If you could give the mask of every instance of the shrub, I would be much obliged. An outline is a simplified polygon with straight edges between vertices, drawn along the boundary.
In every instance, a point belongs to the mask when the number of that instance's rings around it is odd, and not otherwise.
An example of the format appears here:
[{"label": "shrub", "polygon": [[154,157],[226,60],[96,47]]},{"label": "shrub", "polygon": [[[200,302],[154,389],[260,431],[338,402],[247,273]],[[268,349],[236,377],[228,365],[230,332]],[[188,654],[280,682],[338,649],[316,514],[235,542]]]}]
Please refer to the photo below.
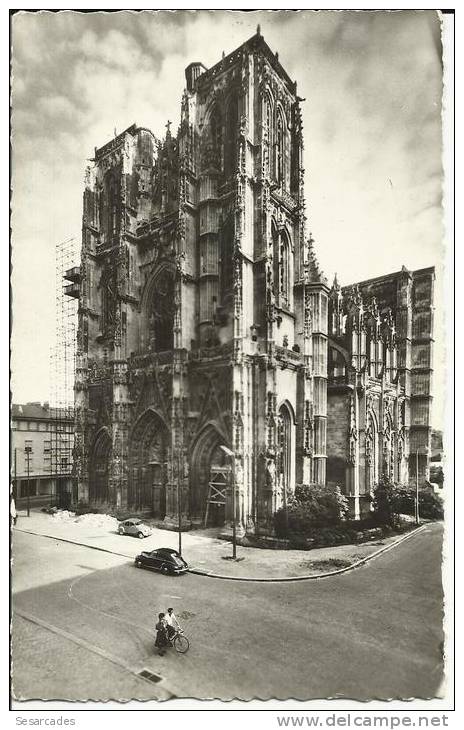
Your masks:
[{"label": "shrub", "polygon": [[411,488],[402,486],[397,488],[394,499],[395,505],[395,510],[397,514],[415,515],[415,491]]},{"label": "shrub", "polygon": [[441,465],[437,465],[431,464],[430,467],[430,481],[439,485],[443,485],[444,479],[443,469]]},{"label": "shrub", "polygon": [[349,509],[347,500],[341,492],[338,486],[328,486],[300,484],[296,485],[294,497],[291,501],[291,504],[295,503],[304,507],[312,515],[312,522],[314,526],[325,526],[338,524],[346,515]]},{"label": "shrub", "polygon": [[[440,496],[428,490],[421,490],[419,493],[419,512],[420,516],[429,519],[443,519],[444,514],[443,509],[443,502]],[[411,487],[399,487],[396,491],[394,499],[395,505],[395,512],[399,514],[415,515],[415,506],[416,490]]]},{"label": "shrub", "polygon": [[277,537],[282,537],[300,535],[310,536],[315,527],[326,527],[338,525],[348,512],[348,504],[346,499],[341,493],[338,487],[333,488],[317,485],[306,485],[302,484],[296,486],[295,493],[288,501],[287,509],[281,508],[274,514],[274,525]]},{"label": "shrub", "polygon": [[419,510],[420,516],[429,519],[443,519],[444,515],[443,501],[441,497],[433,492],[427,491],[421,491],[419,494]]},{"label": "shrub", "polygon": [[394,527],[397,523],[397,507],[396,496],[397,488],[390,482],[388,478],[384,475],[379,482],[374,488],[374,496],[373,503],[374,517],[378,524]]}]

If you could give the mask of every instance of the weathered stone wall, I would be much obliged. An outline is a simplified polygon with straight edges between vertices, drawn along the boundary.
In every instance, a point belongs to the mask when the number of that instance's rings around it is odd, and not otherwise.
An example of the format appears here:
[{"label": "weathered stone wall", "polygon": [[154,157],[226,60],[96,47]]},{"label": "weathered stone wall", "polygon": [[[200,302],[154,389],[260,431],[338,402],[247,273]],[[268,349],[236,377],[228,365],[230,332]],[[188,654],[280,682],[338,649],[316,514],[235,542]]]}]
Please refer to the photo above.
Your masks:
[{"label": "weathered stone wall", "polygon": [[331,482],[337,484],[342,487],[346,487],[346,470],[348,457],[349,415],[349,395],[345,392],[329,392],[327,406],[327,482]]}]

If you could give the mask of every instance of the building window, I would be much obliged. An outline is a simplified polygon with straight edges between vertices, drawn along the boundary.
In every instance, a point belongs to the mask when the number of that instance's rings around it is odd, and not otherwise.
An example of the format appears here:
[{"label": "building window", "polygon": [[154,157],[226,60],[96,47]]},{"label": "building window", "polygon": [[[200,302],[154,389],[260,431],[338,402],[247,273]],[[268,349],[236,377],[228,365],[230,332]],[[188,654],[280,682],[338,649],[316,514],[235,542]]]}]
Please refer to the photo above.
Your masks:
[{"label": "building window", "polygon": [[290,307],[291,303],[291,299],[290,295],[291,289],[291,259],[290,242],[287,233],[284,231],[280,233],[273,227],[273,248],[274,270],[274,292],[279,306]]},{"label": "building window", "polygon": [[223,127],[222,116],[217,106],[215,106],[211,115],[210,122],[211,139],[212,149],[212,163],[215,168],[220,170],[222,169],[223,147]]},{"label": "building window", "polygon": [[237,96],[234,94],[228,103],[226,117],[226,131],[224,149],[224,171],[226,176],[229,176],[235,173],[237,165],[237,144],[238,110],[238,105]]},{"label": "building window", "polygon": [[274,147],[275,147],[275,157],[274,176],[277,182],[280,187],[288,187],[287,182],[287,124],[282,109],[279,109],[277,114],[276,135]]},{"label": "building window", "polygon": [[282,234],[280,237],[279,258],[279,298],[282,305],[289,306],[290,302],[290,253],[289,248],[290,248],[288,239],[286,235]]},{"label": "building window", "polygon": [[277,477],[280,488],[282,491],[282,499],[285,506],[289,491],[291,478],[291,417],[288,409],[286,405],[282,405],[279,410],[277,429],[277,444],[278,448],[277,455]]},{"label": "building window", "polygon": [[[27,471],[29,463],[29,471],[33,470],[33,440],[25,440],[24,461],[24,467]],[[26,452],[26,449],[31,449],[31,452]]]},{"label": "building window", "polygon": [[[30,497],[35,497],[37,494],[37,488],[36,479],[32,479],[28,480],[27,479],[20,482],[20,497],[22,498],[28,496],[28,491]],[[29,485],[29,490],[27,489]]]},{"label": "building window", "polygon": [[156,280],[148,306],[149,306],[148,319],[150,348],[154,351],[159,352],[172,350],[174,343],[174,334],[173,330],[174,322],[174,277],[172,271],[164,270]]},{"label": "building window", "polygon": [[234,218],[232,214],[225,222],[220,231],[220,278],[221,302],[232,292],[233,284],[233,266],[234,244]]}]

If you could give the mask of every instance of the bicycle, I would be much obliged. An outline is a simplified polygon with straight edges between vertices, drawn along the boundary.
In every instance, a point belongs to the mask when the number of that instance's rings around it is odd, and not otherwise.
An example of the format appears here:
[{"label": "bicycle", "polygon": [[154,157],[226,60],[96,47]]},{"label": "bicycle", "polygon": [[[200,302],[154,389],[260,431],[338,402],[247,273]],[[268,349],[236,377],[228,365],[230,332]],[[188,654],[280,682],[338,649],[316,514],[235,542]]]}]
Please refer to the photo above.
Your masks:
[{"label": "bicycle", "polygon": [[189,641],[185,635],[182,629],[177,629],[175,633],[170,640],[170,644],[174,647],[177,652],[182,654],[187,652],[189,648]]}]

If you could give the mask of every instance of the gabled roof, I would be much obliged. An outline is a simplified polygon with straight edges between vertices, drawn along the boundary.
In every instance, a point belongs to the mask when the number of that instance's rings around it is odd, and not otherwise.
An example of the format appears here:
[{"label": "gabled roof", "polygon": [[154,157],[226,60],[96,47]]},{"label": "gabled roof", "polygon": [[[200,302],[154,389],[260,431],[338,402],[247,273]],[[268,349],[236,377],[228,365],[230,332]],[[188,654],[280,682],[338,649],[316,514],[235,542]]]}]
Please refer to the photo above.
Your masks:
[{"label": "gabled roof", "polygon": [[25,404],[12,404],[11,409],[11,414],[13,419],[36,420],[55,420],[59,418],[63,420],[67,420],[73,423],[74,417],[73,408],[62,408],[50,407],[48,403],[41,404],[40,402],[32,402]]}]

